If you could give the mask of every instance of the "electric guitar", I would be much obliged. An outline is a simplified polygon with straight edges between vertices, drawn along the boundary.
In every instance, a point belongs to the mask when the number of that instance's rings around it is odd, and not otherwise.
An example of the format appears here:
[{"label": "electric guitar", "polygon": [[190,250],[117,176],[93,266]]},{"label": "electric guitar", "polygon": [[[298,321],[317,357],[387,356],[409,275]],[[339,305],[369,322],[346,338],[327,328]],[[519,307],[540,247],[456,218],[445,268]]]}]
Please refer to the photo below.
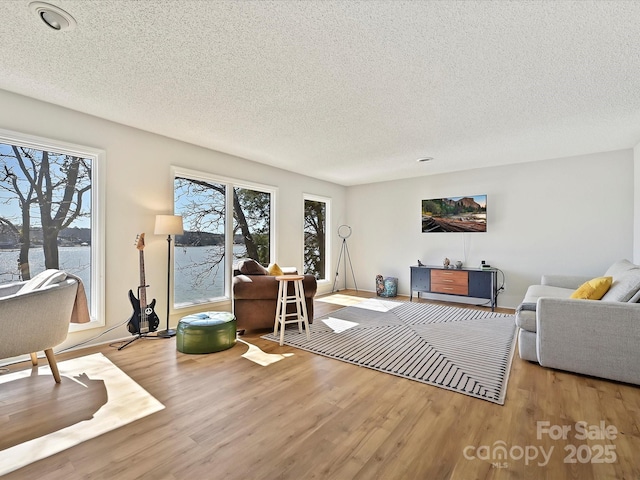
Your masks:
[{"label": "electric guitar", "polygon": [[138,288],[138,299],[130,289],[128,295],[134,311],[128,323],[128,329],[131,334],[138,335],[156,331],[159,324],[159,319],[154,310],[156,302],[154,298],[150,304],[147,304],[146,295],[146,287],[144,263],[144,233],[140,233],[136,238],[136,246],[139,251],[140,279],[140,285]]}]

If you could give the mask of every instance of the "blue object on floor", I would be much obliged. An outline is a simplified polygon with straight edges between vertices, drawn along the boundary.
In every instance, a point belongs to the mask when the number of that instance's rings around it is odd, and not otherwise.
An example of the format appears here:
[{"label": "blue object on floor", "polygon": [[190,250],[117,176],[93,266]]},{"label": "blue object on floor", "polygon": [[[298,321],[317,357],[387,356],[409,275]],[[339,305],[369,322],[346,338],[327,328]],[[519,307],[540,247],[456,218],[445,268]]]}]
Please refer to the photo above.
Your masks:
[{"label": "blue object on floor", "polygon": [[384,277],[384,288],[380,295],[382,297],[397,297],[397,285],[398,279],[394,277]]}]

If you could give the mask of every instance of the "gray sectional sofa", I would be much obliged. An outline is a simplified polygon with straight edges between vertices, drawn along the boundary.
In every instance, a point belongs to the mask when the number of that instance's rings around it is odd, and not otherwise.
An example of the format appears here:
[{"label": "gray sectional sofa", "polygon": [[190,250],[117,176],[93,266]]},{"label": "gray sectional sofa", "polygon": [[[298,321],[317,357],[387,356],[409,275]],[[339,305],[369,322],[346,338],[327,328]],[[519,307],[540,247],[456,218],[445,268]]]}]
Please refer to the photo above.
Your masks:
[{"label": "gray sectional sofa", "polygon": [[624,260],[615,263],[601,275],[613,277],[613,283],[601,300],[585,300],[569,298],[575,290],[593,277],[562,275],[546,275],[542,277],[541,284],[529,286],[522,304],[516,310],[516,324],[519,328],[519,353],[521,358],[538,363],[542,366],[640,385],[640,303],[640,266]]}]

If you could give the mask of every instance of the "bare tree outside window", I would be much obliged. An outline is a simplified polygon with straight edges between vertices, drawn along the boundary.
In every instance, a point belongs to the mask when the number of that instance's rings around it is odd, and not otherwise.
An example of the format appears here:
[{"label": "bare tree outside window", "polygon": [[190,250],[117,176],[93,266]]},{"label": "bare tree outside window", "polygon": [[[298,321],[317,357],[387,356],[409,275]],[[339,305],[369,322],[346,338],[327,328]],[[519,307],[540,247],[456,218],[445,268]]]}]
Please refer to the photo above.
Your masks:
[{"label": "bare tree outside window", "polygon": [[327,202],[305,199],[304,202],[304,273],[313,275],[319,280],[326,279],[326,232]]},{"label": "bare tree outside window", "polygon": [[271,197],[270,193],[244,188],[235,187],[234,192],[234,244],[243,245],[245,252],[236,256],[237,259],[243,256],[253,259],[266,266],[270,263],[270,221]]},{"label": "bare tree outside window", "polygon": [[2,143],[0,147],[0,283],[29,279],[39,272],[50,268],[63,269],[80,276],[89,291],[91,276],[91,201],[92,175],[91,160],[67,154]]},{"label": "bare tree outside window", "polygon": [[[245,257],[253,258],[265,265],[269,263],[271,242],[270,235],[271,194],[246,188],[234,187],[229,184],[212,181],[176,176],[174,180],[175,213],[183,216],[185,234],[176,236],[174,261],[175,261],[174,301],[176,306],[182,306],[208,302],[224,296],[225,288],[225,262]],[[232,195],[233,223],[231,232],[226,232],[227,194]],[[230,256],[226,250],[227,239],[229,235],[233,238],[233,250]]]}]

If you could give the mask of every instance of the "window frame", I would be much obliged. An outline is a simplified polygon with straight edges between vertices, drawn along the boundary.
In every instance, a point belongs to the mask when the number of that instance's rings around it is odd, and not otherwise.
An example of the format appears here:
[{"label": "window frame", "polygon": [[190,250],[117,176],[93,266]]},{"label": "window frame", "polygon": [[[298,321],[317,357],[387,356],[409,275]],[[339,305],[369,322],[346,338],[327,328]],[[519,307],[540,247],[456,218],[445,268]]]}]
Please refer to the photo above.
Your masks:
[{"label": "window frame", "polygon": [[105,252],[106,248],[105,235],[105,188],[104,183],[105,175],[106,151],[86,146],[8,130],[0,129],[0,142],[28,148],[65,154],[91,159],[92,164],[91,173],[92,177],[91,194],[91,305],[89,306],[91,321],[83,324],[70,323],[69,332],[81,331],[105,326],[105,307],[106,303],[105,292]]},{"label": "window frame", "polygon": [[331,222],[331,199],[332,198],[313,194],[303,193],[302,210],[302,260],[301,264],[304,270],[304,260],[305,238],[304,232],[305,222],[305,201],[321,202],[326,204],[325,227],[325,274],[326,278],[317,280],[318,284],[330,283],[331,279],[331,237],[332,233]]},{"label": "window frame", "polygon": [[[176,166],[172,166],[170,176],[172,196],[172,212],[175,213],[175,181],[176,177],[212,182],[225,185],[225,252],[233,252],[233,224],[234,220],[233,209],[233,187],[248,189],[270,194],[271,198],[270,207],[270,246],[269,250],[271,259],[275,258],[277,250],[276,245],[277,240],[275,235],[277,223],[276,214],[276,207],[278,188],[274,186],[206,172]],[[176,306],[174,294],[175,290],[175,278],[174,265],[171,266],[172,273],[171,278],[172,285],[170,289],[171,295],[170,303],[171,307],[171,312],[176,313],[185,310],[232,301],[232,293],[233,261],[225,261],[224,273],[225,277],[224,296],[213,299],[209,302],[197,303],[186,305]],[[227,212],[231,212],[230,216]]]}]

